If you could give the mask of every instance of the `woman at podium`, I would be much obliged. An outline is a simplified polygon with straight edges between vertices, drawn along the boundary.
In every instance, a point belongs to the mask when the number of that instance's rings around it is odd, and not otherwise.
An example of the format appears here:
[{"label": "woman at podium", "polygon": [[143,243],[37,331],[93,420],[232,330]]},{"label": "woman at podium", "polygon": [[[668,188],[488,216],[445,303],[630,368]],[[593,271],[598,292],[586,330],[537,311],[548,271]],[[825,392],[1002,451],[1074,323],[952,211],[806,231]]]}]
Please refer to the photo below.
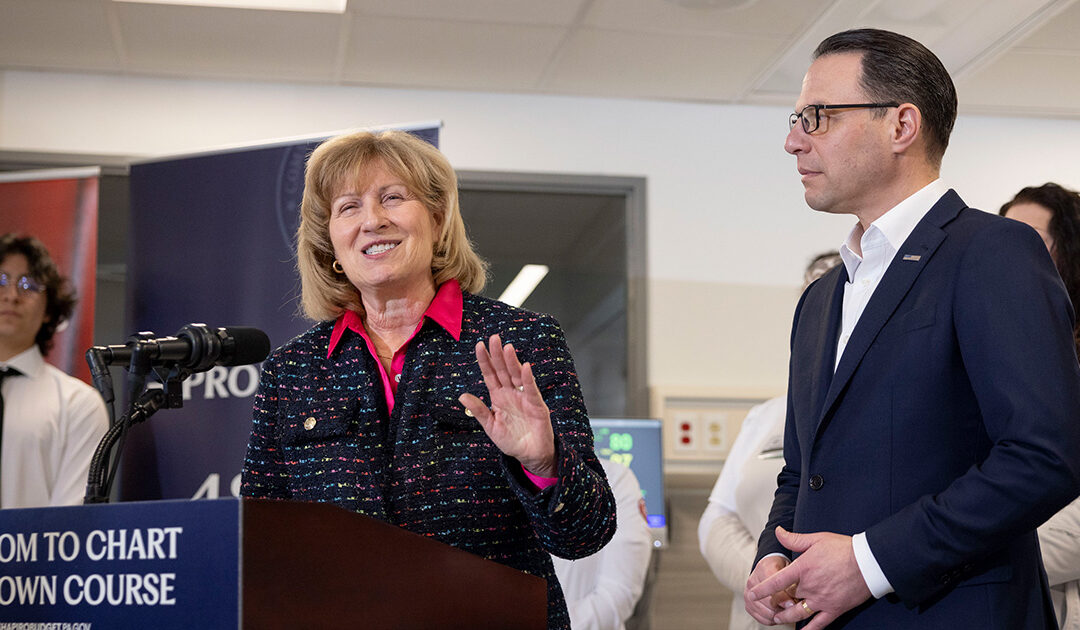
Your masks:
[{"label": "woman at podium", "polygon": [[548,553],[572,559],[596,553],[612,536],[616,524],[614,500],[592,446],[593,439],[573,362],[557,321],[477,295],[485,283],[486,266],[469,243],[459,209],[456,174],[444,156],[431,145],[405,132],[361,133],[330,138],[313,152],[307,166],[297,247],[303,312],[317,324],[272,353],[264,364],[242,480],[242,495],[333,503],[547,579],[549,628],[569,628],[567,610]]}]

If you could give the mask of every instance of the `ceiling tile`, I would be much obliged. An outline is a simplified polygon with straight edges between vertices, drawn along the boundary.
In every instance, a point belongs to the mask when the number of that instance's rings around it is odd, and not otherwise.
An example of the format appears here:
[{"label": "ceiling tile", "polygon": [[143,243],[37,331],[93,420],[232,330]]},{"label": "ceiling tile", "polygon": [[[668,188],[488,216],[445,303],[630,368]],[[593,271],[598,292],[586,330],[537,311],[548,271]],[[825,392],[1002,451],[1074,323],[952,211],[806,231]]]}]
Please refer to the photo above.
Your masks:
[{"label": "ceiling tile", "polygon": [[921,42],[936,53],[956,79],[980,62],[1024,22],[1044,13],[1045,0],[921,0],[903,3],[855,0],[836,0],[826,12],[789,45],[783,56],[755,88],[752,98],[754,102],[787,97],[792,101],[800,89],[802,78],[811,60],[811,54],[821,40],[837,32],[854,27],[873,27],[902,33]]},{"label": "ceiling tile", "polygon": [[[1076,2],[1055,16],[1017,44],[1018,48],[1026,48],[1053,51],[1080,51],[1080,2]],[[1073,73],[1072,81],[1077,81],[1077,73]]]},{"label": "ceiling tile", "polygon": [[938,0],[922,0],[915,3],[878,2],[867,7],[861,18],[863,22],[884,28],[891,24],[897,31],[914,38],[928,45],[933,42],[922,40],[935,31],[957,25],[978,11],[981,6],[989,0],[949,0],[945,2]]},{"label": "ceiling tile", "polygon": [[595,95],[688,100],[736,101],[755,77],[779,51],[783,44],[780,39],[678,35],[664,35],[581,29],[569,41],[544,86],[555,91]]},{"label": "ceiling tile", "polygon": [[759,0],[739,3],[738,9],[685,7],[674,0],[597,0],[584,20],[587,25],[600,28],[648,32],[697,33],[748,35],[790,36],[800,31],[830,4],[832,0],[802,0],[796,4],[788,0]]},{"label": "ceiling tile", "polygon": [[130,4],[103,0],[0,0],[0,72],[5,68],[149,74],[241,80],[271,80],[530,92],[788,105],[794,103],[812,49],[822,37],[846,28],[867,25],[890,27],[920,39],[938,54],[954,72],[966,111],[1080,117],[1080,0],[910,0],[900,4],[883,0],[735,0],[737,9],[707,8],[717,0],[349,0],[347,15]]},{"label": "ceiling tile", "polygon": [[1009,112],[1036,115],[1076,115],[1077,105],[1080,101],[1080,81],[1077,73],[1080,68],[1080,52],[1064,52],[1060,53],[1020,50],[1006,53],[971,76],[963,78],[956,83],[961,109],[999,113]]},{"label": "ceiling tile", "polygon": [[537,81],[564,34],[565,28],[551,26],[501,25],[388,18],[368,18],[356,16],[352,32],[343,77],[347,81],[383,84],[502,90],[534,90]]},{"label": "ceiling tile", "polygon": [[779,98],[783,98],[793,104],[800,92],[806,68],[810,66],[810,53],[806,55],[807,60],[804,68],[797,70],[784,66],[779,67],[769,74],[762,83],[758,85],[751,96],[756,98],[758,96],[772,95]]},{"label": "ceiling tile", "polygon": [[118,4],[117,8],[130,69],[135,71],[173,73],[195,76],[244,76],[256,79],[330,80],[334,73],[341,20],[348,19],[340,15],[172,6]]},{"label": "ceiling tile", "polygon": [[549,25],[568,25],[572,23],[585,0],[455,0],[451,3],[444,0],[395,0],[391,2],[384,0],[350,0],[348,10],[362,14],[377,16],[467,22],[507,23]]},{"label": "ceiling tile", "polygon": [[0,0],[0,62],[1,66],[58,69],[114,70],[118,68],[119,60],[114,50],[106,13],[100,3],[83,0]]}]

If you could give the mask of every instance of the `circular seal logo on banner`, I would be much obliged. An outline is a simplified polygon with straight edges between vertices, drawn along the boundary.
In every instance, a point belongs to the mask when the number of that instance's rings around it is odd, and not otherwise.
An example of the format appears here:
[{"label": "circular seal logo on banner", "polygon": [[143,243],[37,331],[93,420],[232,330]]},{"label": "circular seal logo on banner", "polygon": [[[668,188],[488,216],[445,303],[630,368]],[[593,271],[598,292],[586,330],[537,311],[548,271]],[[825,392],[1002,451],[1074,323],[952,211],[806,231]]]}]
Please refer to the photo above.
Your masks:
[{"label": "circular seal logo on banner", "polygon": [[278,177],[276,212],[278,226],[287,252],[294,253],[296,248],[295,236],[299,223],[299,212],[304,186],[304,173],[307,156],[314,150],[318,142],[287,146],[283,152]]}]

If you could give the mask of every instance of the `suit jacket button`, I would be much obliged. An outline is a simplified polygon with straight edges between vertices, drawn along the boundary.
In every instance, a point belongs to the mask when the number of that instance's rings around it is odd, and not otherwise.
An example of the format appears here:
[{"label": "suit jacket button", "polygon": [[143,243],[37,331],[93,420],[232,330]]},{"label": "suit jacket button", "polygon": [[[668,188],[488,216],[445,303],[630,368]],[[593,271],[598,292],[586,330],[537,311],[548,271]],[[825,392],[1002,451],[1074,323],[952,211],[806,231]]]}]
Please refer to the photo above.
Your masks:
[{"label": "suit jacket button", "polygon": [[824,483],[823,477],[819,474],[815,474],[810,477],[809,482],[809,486],[811,490],[819,490],[823,487]]}]

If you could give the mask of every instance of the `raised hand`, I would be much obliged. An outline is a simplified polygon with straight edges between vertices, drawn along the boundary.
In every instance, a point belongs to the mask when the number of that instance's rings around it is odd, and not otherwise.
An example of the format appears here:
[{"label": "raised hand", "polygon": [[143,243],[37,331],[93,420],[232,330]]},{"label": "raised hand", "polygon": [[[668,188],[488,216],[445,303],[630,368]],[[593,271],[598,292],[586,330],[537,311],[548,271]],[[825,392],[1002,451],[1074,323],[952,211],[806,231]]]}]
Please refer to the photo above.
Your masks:
[{"label": "raised hand", "polygon": [[503,345],[498,335],[492,335],[486,348],[482,341],[476,345],[476,356],[491,402],[490,410],[478,397],[467,393],[460,396],[459,401],[479,422],[493,443],[505,454],[518,460],[527,471],[539,477],[557,477],[553,428],[549,411],[537,386],[529,363],[521,364],[511,343]]}]

